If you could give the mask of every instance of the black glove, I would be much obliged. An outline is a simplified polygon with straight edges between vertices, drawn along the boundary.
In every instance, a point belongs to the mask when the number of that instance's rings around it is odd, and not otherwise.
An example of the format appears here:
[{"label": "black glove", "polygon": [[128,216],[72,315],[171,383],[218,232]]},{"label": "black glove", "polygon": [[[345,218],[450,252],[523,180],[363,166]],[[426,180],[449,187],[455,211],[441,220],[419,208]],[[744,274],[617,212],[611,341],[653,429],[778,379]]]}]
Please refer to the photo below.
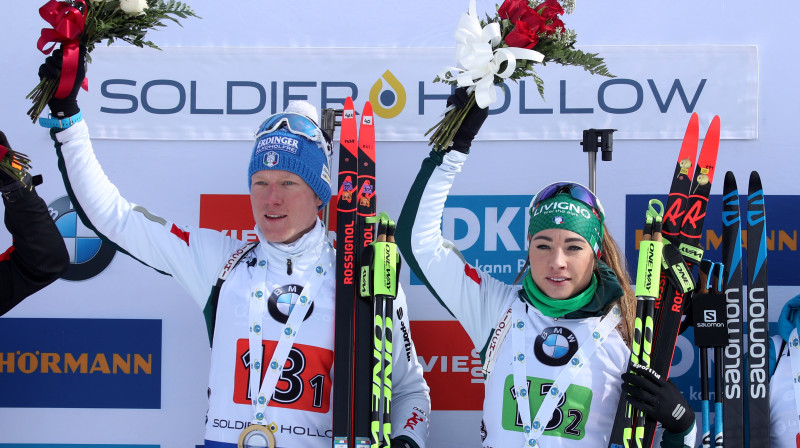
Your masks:
[{"label": "black glove", "polygon": [[695,420],[695,414],[677,387],[672,382],[665,380],[659,375],[650,369],[638,364],[630,364],[630,371],[622,375],[622,389],[631,405],[646,413],[648,417],[660,422],[666,430],[674,434],[683,433],[691,427]]},{"label": "black glove", "polygon": [[[86,64],[85,60],[86,52],[86,47],[80,46],[79,57],[75,80],[71,91],[67,97],[60,99],[53,97],[48,103],[50,110],[52,116],[60,118],[70,117],[78,113],[80,110],[77,103],[77,96],[86,74]],[[45,59],[45,63],[40,66],[38,74],[40,78],[59,79],[61,75],[62,62],[63,58],[62,50],[59,48]]]},{"label": "black glove", "polygon": [[[454,136],[452,146],[449,148],[463,153],[468,154],[472,142],[479,131],[482,125],[488,116],[488,109],[481,108],[476,104],[470,108],[457,132]],[[460,87],[447,99],[447,106],[453,105],[457,109],[461,109],[467,104],[469,96],[465,87]]]}]

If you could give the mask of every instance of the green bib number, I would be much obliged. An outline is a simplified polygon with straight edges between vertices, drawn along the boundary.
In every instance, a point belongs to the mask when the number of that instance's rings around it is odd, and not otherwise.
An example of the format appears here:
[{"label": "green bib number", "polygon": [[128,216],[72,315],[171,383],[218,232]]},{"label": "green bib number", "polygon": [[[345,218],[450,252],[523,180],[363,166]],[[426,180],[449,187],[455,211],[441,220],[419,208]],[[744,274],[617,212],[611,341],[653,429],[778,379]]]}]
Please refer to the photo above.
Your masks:
[{"label": "green bib number", "polygon": [[[577,440],[582,439],[585,433],[585,426],[588,419],[592,398],[592,389],[577,385],[571,384],[563,395],[544,431],[544,435],[560,437]],[[523,432],[523,427],[517,407],[514,385],[513,375],[507,375],[505,382],[502,409],[502,426],[504,430]],[[552,380],[533,377],[527,377],[529,388],[531,392],[530,400],[531,410],[531,417],[535,416],[551,386]]]}]

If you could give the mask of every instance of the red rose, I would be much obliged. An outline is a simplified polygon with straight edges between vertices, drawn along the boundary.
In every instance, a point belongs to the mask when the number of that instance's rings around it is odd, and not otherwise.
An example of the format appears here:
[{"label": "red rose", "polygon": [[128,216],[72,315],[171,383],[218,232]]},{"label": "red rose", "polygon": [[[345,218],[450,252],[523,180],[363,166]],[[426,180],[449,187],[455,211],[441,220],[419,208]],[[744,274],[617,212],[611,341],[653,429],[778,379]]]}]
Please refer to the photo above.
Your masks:
[{"label": "red rose", "polygon": [[498,14],[501,19],[506,19],[512,22],[514,22],[525,14],[531,11],[527,0],[505,0],[498,10]]},{"label": "red rose", "polygon": [[525,22],[532,32],[538,33],[544,31],[544,27],[546,26],[546,20],[541,16],[532,10],[528,10],[527,13],[520,17],[521,20]]},{"label": "red rose", "polygon": [[555,32],[557,28],[561,27],[562,33],[565,28],[563,21],[556,17],[549,22],[541,26],[541,31],[549,35]]},{"label": "red rose", "polygon": [[545,19],[547,20],[556,19],[556,16],[564,14],[564,10],[557,0],[546,0],[546,1],[537,7],[536,7],[535,11]]},{"label": "red rose", "polygon": [[539,38],[536,29],[532,29],[524,20],[517,20],[513,29],[505,38],[505,42],[508,46],[531,49],[538,43]]}]

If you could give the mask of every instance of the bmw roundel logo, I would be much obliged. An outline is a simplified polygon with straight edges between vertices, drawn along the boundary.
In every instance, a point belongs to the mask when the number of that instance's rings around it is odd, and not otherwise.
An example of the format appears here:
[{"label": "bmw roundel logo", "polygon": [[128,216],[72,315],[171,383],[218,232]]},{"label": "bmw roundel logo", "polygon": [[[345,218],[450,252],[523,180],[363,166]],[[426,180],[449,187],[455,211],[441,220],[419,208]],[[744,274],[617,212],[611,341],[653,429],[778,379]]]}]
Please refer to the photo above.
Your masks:
[{"label": "bmw roundel logo", "polygon": [[66,244],[70,259],[70,266],[62,278],[66,280],[75,281],[87,280],[99,274],[109,265],[115,254],[116,250],[111,243],[102,239],[92,230],[82,223],[68,196],[63,196],[48,204],[49,211]]},{"label": "bmw roundel logo", "polygon": [[[300,303],[301,297],[299,293],[303,290],[302,286],[295,284],[289,284],[275,288],[267,301],[267,309],[272,318],[276,321],[285,324],[288,320],[289,315],[294,307],[295,303]],[[314,313],[314,303],[312,302],[304,320],[307,320]],[[306,297],[304,294],[302,297]]]},{"label": "bmw roundel logo", "polygon": [[561,366],[567,364],[572,359],[578,348],[577,340],[573,333],[568,329],[563,327],[548,327],[538,335],[534,344],[534,354],[539,361],[544,364],[550,366]]}]

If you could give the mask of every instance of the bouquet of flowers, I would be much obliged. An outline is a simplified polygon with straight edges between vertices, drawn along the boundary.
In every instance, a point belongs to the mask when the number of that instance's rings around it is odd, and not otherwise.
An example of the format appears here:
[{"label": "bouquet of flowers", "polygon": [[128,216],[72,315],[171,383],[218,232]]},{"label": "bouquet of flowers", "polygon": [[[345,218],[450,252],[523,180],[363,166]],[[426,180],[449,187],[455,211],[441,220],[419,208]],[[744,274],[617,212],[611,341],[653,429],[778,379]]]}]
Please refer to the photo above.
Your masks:
[{"label": "bouquet of flowers", "polygon": [[566,28],[560,16],[574,11],[575,0],[506,0],[497,9],[494,18],[487,15],[485,20],[480,20],[476,12],[475,0],[470,0],[468,12],[462,14],[455,35],[457,41],[456,50],[457,67],[447,67],[433,80],[460,87],[467,87],[470,94],[467,105],[460,109],[448,108],[443,119],[424,134],[433,133],[429,141],[436,151],[444,151],[449,147],[468,110],[476,105],[483,108],[489,107],[496,99],[495,85],[503,83],[505,79],[518,80],[525,77],[533,77],[540,95],[544,98],[544,83],[534,70],[534,64],[552,62],[564,65],[580,66],[591,73],[612,77],[603,60],[595,53],[587,53],[574,48],[576,41],[576,33]]},{"label": "bouquet of flowers", "polygon": [[24,178],[25,174],[31,167],[29,158],[25,154],[15,151],[0,144],[0,169],[12,177],[21,180]]},{"label": "bouquet of flowers", "polygon": [[122,40],[138,47],[148,47],[159,49],[153,42],[144,39],[148,30],[166,26],[164,21],[168,20],[180,25],[179,18],[198,17],[188,5],[176,0],[51,0],[39,9],[40,16],[53,27],[43,29],[36,47],[45,54],[50,54],[56,44],[60,42],[63,53],[62,75],[60,81],[46,78],[42,80],[26,97],[34,102],[27,114],[35,123],[50,98],[65,98],[70,92],[74,83],[79,57],[80,47],[86,47],[86,60],[90,61],[89,54],[99,42],[106,41],[109,46],[114,40]]}]

